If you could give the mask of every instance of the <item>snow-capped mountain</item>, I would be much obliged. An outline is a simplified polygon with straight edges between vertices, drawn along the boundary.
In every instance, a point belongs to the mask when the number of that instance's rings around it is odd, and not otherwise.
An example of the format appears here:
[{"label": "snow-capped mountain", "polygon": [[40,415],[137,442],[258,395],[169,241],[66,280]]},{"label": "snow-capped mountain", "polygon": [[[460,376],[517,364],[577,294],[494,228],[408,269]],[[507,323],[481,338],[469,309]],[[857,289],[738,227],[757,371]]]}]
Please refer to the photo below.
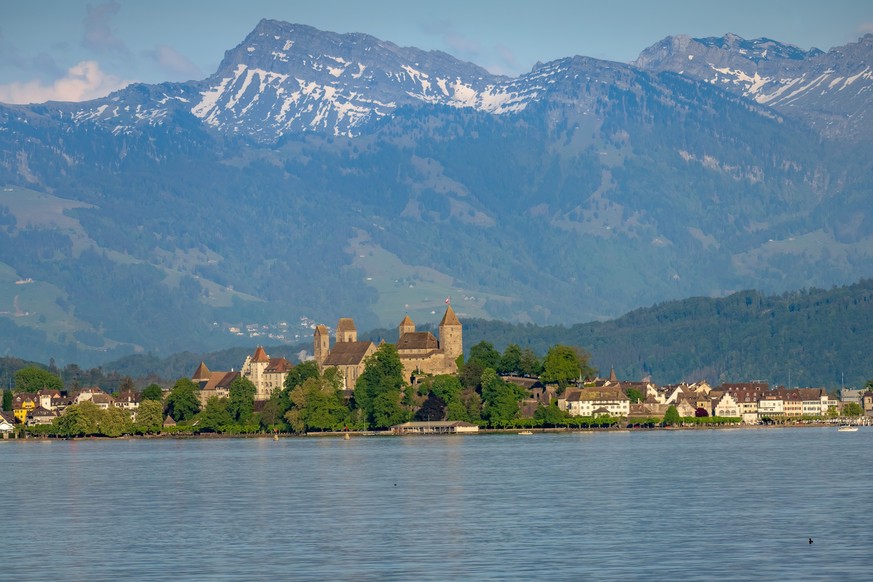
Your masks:
[{"label": "snow-capped mountain", "polygon": [[[869,200],[870,157],[863,143],[820,140],[811,128],[868,139],[869,38],[824,54],[766,40],[671,38],[648,50],[634,66],[576,56],[545,63],[516,78],[500,77],[443,53],[401,47],[363,34],[337,34],[265,19],[244,41],[227,53],[215,75],[194,82],[132,85],[105,98],[83,103],[0,106],[0,334],[50,355],[56,347],[95,354],[133,349],[161,350],[224,345],[222,330],[307,316],[331,321],[338,314],[355,314],[363,325],[392,325],[400,301],[425,306],[435,298],[462,291],[468,315],[554,323],[602,318],[668,298],[715,294],[750,286],[771,290],[844,283],[873,272],[873,214]],[[41,292],[24,296],[16,282],[31,280]]]},{"label": "snow-capped mountain", "polygon": [[825,52],[814,48],[808,51],[765,38],[746,40],[731,33],[719,38],[692,38],[688,36],[671,36],[644,50],[633,65],[651,71],[671,71],[713,84],[800,119],[829,137],[869,138],[873,133],[873,35],[868,33],[857,42]]}]

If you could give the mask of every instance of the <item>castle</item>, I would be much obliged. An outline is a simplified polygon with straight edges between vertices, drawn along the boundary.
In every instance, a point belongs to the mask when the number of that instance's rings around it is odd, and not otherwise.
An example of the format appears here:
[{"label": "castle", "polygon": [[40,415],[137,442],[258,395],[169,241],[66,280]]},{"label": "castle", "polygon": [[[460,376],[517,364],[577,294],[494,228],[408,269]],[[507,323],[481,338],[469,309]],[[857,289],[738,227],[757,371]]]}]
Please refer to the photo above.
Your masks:
[{"label": "castle", "polygon": [[[449,304],[439,326],[439,340],[430,332],[416,332],[414,323],[408,315],[398,325],[397,351],[402,364],[405,379],[411,382],[414,375],[428,374],[433,375],[458,373],[456,360],[463,352],[462,325]],[[377,350],[373,342],[358,342],[354,321],[350,318],[341,318],[337,326],[335,346],[331,349],[328,328],[323,325],[317,326],[314,333],[314,357],[321,370],[330,367],[337,367],[342,373],[346,390],[354,389],[357,379],[364,370],[366,358]]]}]

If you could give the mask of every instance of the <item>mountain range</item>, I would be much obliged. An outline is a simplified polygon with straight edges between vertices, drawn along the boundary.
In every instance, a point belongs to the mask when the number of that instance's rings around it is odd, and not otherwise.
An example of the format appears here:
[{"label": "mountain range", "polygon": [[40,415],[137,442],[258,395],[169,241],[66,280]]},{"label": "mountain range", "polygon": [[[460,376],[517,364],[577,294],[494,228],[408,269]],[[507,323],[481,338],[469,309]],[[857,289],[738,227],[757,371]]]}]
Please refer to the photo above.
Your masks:
[{"label": "mountain range", "polygon": [[212,349],[275,340],[295,343],[311,334],[311,324],[353,315],[361,329],[395,325],[407,312],[419,323],[434,321],[447,295],[461,316],[547,324],[602,320],[654,302],[696,295],[719,296],[752,286],[766,292],[852,282],[873,272],[871,101],[873,34],[827,52],[802,49],[766,39],[670,37],[643,51],[637,62],[624,64],[576,56],[539,65],[517,78],[498,76],[442,53],[405,48],[362,34],[339,35],[296,24],[263,20],[207,79],[185,83],[137,84],[92,102],[0,107],[0,351],[24,357],[94,364],[129,353]]}]

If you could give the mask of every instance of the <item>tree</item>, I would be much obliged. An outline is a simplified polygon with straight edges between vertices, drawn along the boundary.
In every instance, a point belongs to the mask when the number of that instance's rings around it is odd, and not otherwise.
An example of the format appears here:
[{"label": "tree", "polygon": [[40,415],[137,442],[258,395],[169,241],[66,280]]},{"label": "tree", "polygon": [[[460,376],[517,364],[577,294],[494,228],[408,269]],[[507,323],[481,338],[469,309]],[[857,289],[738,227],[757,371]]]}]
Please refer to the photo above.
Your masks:
[{"label": "tree", "polygon": [[463,387],[471,389],[478,390],[481,386],[481,377],[485,368],[482,363],[476,360],[470,360],[463,365],[460,372],[460,381]]},{"label": "tree", "polygon": [[347,420],[348,410],[343,403],[342,394],[336,384],[336,379],[326,376],[311,377],[291,391],[290,398],[292,405],[285,415],[287,421],[296,432],[303,432],[309,430],[329,430],[342,424]]},{"label": "tree", "polygon": [[631,403],[638,403],[643,400],[643,396],[641,391],[635,388],[628,388],[626,392],[627,396]]},{"label": "tree", "polygon": [[542,371],[542,363],[539,358],[533,350],[529,348],[525,348],[521,353],[520,362],[520,371],[523,376],[528,376],[535,377],[540,375]]},{"label": "tree", "polygon": [[543,364],[543,372],[541,376],[541,380],[548,383],[558,383],[560,393],[574,380],[592,375],[596,372],[588,365],[588,354],[577,348],[561,345],[556,345],[549,349]]},{"label": "tree", "polygon": [[384,343],[373,354],[366,359],[364,371],[357,380],[355,391],[355,402],[362,410],[366,423],[375,428],[387,428],[391,419],[403,418],[407,415],[401,406],[402,390],[405,384],[402,364],[394,344]]},{"label": "tree", "polygon": [[7,389],[3,391],[2,404],[2,410],[7,412],[12,411],[14,398],[13,394],[11,390]]},{"label": "tree", "polygon": [[557,401],[553,401],[553,403],[548,406],[539,405],[534,414],[534,419],[541,421],[544,426],[549,426],[556,427],[566,422],[566,415],[557,406]]},{"label": "tree", "polygon": [[17,371],[14,375],[14,392],[36,392],[43,389],[58,390],[63,390],[63,384],[60,378],[56,375],[35,366],[28,366]]},{"label": "tree", "polygon": [[199,415],[200,422],[198,425],[199,430],[206,432],[221,432],[227,426],[233,423],[233,419],[231,415],[228,411],[228,399],[214,396],[207,399],[206,405]]},{"label": "tree", "polygon": [[133,429],[133,425],[129,411],[118,407],[111,407],[107,409],[99,411],[97,430],[98,433],[108,437],[118,437],[122,435],[130,433]]},{"label": "tree", "polygon": [[675,426],[681,423],[681,418],[675,405],[670,405],[665,413],[662,423],[665,426]]},{"label": "tree", "polygon": [[500,353],[494,348],[492,344],[486,341],[482,341],[472,347],[470,351],[470,356],[468,361],[478,361],[485,368],[491,368],[495,370],[499,368],[501,357]]},{"label": "tree", "polygon": [[493,426],[505,425],[519,416],[520,411],[518,403],[525,395],[524,390],[514,384],[508,383],[499,378],[494,370],[489,368],[482,373],[482,413],[485,419]]},{"label": "tree", "polygon": [[161,432],[163,419],[163,404],[159,401],[150,399],[141,401],[136,414],[136,421],[134,425],[135,430],[142,434],[156,434]]},{"label": "tree", "polygon": [[254,398],[256,391],[255,385],[246,377],[240,375],[231,381],[229,388],[229,395],[227,405],[227,411],[233,420],[240,423],[246,423],[252,416],[254,404]]},{"label": "tree", "polygon": [[143,391],[141,395],[141,401],[146,401],[148,400],[152,401],[163,402],[163,391],[160,385],[153,383],[147,386]]},{"label": "tree", "polygon": [[446,403],[443,399],[431,392],[420,408],[416,412],[414,416],[414,420],[419,421],[440,421],[444,420],[446,412]]},{"label": "tree", "polygon": [[522,358],[522,353],[521,349],[517,344],[511,343],[505,349],[501,357],[497,371],[502,374],[522,374],[522,366],[521,362]]},{"label": "tree", "polygon": [[56,432],[59,436],[72,437],[85,436],[98,434],[98,428],[101,417],[101,411],[93,402],[85,401],[78,404],[69,406],[60,417],[54,418],[53,423]]},{"label": "tree", "polygon": [[190,379],[184,378],[180,378],[175,384],[167,398],[166,405],[167,412],[175,421],[179,422],[189,420],[196,415],[200,408],[200,403],[197,391],[197,387]]},{"label": "tree", "polygon": [[854,402],[850,402],[844,404],[842,408],[842,416],[854,417],[861,416],[864,412],[860,404]]},{"label": "tree", "polygon": [[290,393],[293,389],[302,384],[309,378],[320,376],[318,364],[315,360],[308,360],[297,365],[288,373],[284,382],[285,389]]}]

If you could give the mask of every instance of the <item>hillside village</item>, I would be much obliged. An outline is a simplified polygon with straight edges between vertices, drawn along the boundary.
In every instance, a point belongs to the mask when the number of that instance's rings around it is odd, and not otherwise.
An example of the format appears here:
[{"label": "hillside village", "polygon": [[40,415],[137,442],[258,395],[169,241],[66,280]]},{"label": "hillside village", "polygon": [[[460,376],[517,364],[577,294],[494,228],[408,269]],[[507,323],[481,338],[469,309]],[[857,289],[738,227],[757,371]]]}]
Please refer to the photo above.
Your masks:
[{"label": "hillside village", "polygon": [[[551,349],[536,374],[521,374],[521,358],[512,366],[509,347],[502,356],[485,341],[472,348],[466,363],[463,359],[463,326],[449,304],[435,334],[418,330],[408,314],[398,325],[397,343],[358,341],[356,325],[351,318],[340,318],[332,341],[326,325],[313,326],[313,360],[295,365],[285,358],[271,358],[260,345],[244,360],[238,371],[213,371],[202,361],[189,378],[180,379],[173,388],[153,386],[151,395],[128,388],[109,394],[97,386],[65,391],[57,387],[15,392],[3,399],[10,404],[0,417],[0,430],[6,438],[13,432],[60,435],[55,429],[68,411],[82,407],[114,415],[120,434],[171,432],[274,432],[290,427],[294,433],[312,430],[389,429],[399,432],[470,432],[475,428],[633,426],[652,426],[667,422],[672,415],[682,424],[745,424],[811,422],[847,417],[873,418],[873,389],[842,389],[838,397],[821,388],[772,387],[766,382],[727,383],[712,387],[705,381],[662,386],[650,381],[620,381],[613,370],[606,378],[581,374],[587,363],[576,358],[572,349],[560,346],[554,348],[577,372],[557,378]],[[358,385],[369,369],[396,357],[397,392],[389,421],[369,419],[356,411],[367,399]],[[299,399],[303,371],[323,382],[311,384],[335,400],[333,423],[300,421],[307,405],[311,417],[316,406]],[[187,412],[172,404],[174,392],[181,386],[189,386],[193,400]],[[228,406],[243,390],[248,412],[227,415]],[[223,424],[203,420],[210,408],[224,413]],[[141,405],[151,399],[148,428],[142,422]],[[275,404],[284,397],[289,405],[283,410]],[[285,416],[276,419],[276,409]]]}]

